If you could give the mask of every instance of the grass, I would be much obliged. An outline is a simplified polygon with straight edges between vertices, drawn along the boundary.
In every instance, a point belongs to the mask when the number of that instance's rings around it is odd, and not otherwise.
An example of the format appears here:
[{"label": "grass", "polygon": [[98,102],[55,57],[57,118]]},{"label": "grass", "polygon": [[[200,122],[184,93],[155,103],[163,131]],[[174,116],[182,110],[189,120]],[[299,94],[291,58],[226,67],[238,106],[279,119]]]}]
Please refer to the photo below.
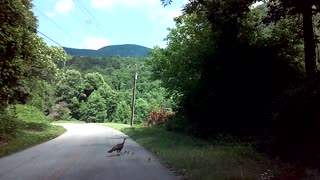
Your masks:
[{"label": "grass", "polygon": [[54,121],[51,123],[70,123],[81,124],[86,123],[86,122],[78,120],[57,120],[59,121]]},{"label": "grass", "polygon": [[0,143],[0,157],[1,157],[17,152],[38,144],[45,142],[61,135],[66,131],[63,127],[59,126],[54,126],[50,124],[46,116],[40,111],[34,107],[23,105],[17,105],[16,107],[17,117],[20,122],[19,129],[15,133],[8,136],[8,141]]},{"label": "grass", "polygon": [[120,130],[120,131],[124,129],[124,128],[128,128],[131,126],[126,124],[112,123],[102,123],[100,124],[105,125],[114,129]]},{"label": "grass", "polygon": [[62,134],[66,131],[65,130],[64,128],[60,126],[51,126],[42,131],[28,130],[19,130],[14,136],[10,138],[8,143],[5,144],[0,146],[0,157],[1,157],[20,151],[38,144],[40,144],[49,140],[53,139]]},{"label": "grass", "polygon": [[153,127],[146,128],[136,126],[132,128],[125,125],[113,124],[106,123],[105,125],[121,131],[128,135],[162,160],[167,166],[171,167],[180,175],[187,179],[205,180],[234,179],[268,179],[268,176],[278,172],[277,167],[273,165],[272,161],[265,156],[256,152],[252,147],[238,143],[214,143],[210,143],[206,141],[181,134],[167,131],[161,128]]}]

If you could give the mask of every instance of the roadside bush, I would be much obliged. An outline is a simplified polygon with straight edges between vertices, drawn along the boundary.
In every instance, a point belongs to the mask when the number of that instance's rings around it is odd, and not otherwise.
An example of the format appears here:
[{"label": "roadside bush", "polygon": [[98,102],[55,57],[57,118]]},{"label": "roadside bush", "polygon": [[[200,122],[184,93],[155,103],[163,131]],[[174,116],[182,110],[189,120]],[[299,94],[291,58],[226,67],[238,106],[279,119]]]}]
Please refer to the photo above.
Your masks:
[{"label": "roadside bush", "polygon": [[10,113],[6,111],[1,111],[0,114],[0,140],[3,141],[7,141],[10,136],[14,134],[19,127],[22,126],[22,123],[17,119],[15,115]]},{"label": "roadside bush", "polygon": [[130,107],[125,101],[120,101],[117,105],[116,109],[114,113],[113,120],[112,122],[118,122],[116,123],[122,122],[120,123],[128,124],[130,121],[131,114]]},{"label": "roadside bush", "polygon": [[148,120],[144,123],[146,127],[147,126],[151,126],[149,125],[155,126],[164,125],[170,119],[175,116],[175,114],[174,112],[166,111],[168,110],[162,107],[159,111],[153,111],[151,112]]},{"label": "roadside bush", "polygon": [[50,108],[50,112],[48,116],[51,119],[70,119],[70,115],[71,111],[70,110],[67,106],[68,106],[68,104],[64,102],[59,102],[59,103],[54,105]]},{"label": "roadside bush", "polygon": [[319,79],[314,81],[301,83],[291,88],[285,92],[280,99],[275,100],[272,105],[270,115],[268,116],[269,128],[265,129],[266,137],[259,142],[259,148],[275,156],[279,156],[285,160],[298,160],[296,159],[307,161],[308,164],[319,167],[319,162],[320,158],[319,156],[320,144],[318,140],[320,136],[319,128],[320,124],[319,120],[320,114],[319,108],[320,106],[320,90]]},{"label": "roadside bush", "polygon": [[181,117],[174,115],[176,116],[170,116],[167,121],[164,125],[164,128],[169,131],[181,131],[181,129],[187,128],[189,128],[185,126],[184,122]]},{"label": "roadside bush", "polygon": [[49,123],[37,122],[25,122],[24,124],[24,128],[30,130],[41,131],[47,129],[49,127]]},{"label": "roadside bush", "polygon": [[49,125],[50,126],[48,118],[44,115],[42,111],[37,108],[33,106],[23,105],[17,105],[15,106],[17,115],[17,119],[19,119],[22,124],[23,125],[19,128],[23,129],[39,131],[46,129]]}]

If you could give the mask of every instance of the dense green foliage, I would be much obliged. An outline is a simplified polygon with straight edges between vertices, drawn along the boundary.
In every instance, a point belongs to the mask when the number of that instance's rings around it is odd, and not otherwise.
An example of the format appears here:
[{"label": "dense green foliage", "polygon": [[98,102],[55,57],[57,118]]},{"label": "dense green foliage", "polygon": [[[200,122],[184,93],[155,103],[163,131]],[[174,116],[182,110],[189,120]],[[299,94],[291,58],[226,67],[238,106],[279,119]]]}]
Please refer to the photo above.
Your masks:
[{"label": "dense green foliage", "polygon": [[37,21],[31,9],[32,5],[31,1],[9,0],[1,1],[0,8],[1,9],[0,16],[0,102],[0,140],[7,140],[7,137],[14,133],[17,129],[21,128],[22,122],[17,119],[15,111],[9,110],[16,104],[21,103],[23,104],[28,103],[42,110],[46,110],[51,106],[52,98],[52,85],[55,81],[56,77],[59,72],[59,68],[63,67],[66,59],[66,54],[61,47],[49,47],[36,33]]},{"label": "dense green foliage", "polygon": [[[283,28],[294,23],[284,20],[275,25],[263,26],[262,17],[263,8],[257,8],[249,13],[244,20],[239,22],[238,36],[231,45],[225,43],[223,33],[220,26],[214,27],[206,19],[205,15],[201,9],[192,14],[186,14],[176,19],[176,28],[171,30],[167,38],[169,47],[163,49],[159,48],[152,50],[153,58],[150,62],[153,67],[154,78],[161,79],[164,86],[177,95],[175,99],[180,103],[177,109],[182,124],[181,128],[188,131],[201,136],[206,136],[221,132],[228,133],[233,133],[245,135],[260,131],[257,119],[261,119],[268,103],[285,88],[299,77],[302,51],[300,47],[301,41],[298,30],[294,28]],[[180,66],[172,66],[177,63]]]},{"label": "dense green foliage", "polygon": [[314,28],[313,16],[320,13],[320,2],[317,0],[299,1],[301,0],[271,0],[267,3],[268,7],[268,17],[266,18],[266,22],[278,21],[289,16],[302,16],[302,22],[303,26],[302,26],[304,42],[305,68],[306,77],[311,80],[315,79],[317,75],[316,54],[316,44]]},{"label": "dense green foliage", "polygon": [[149,57],[148,51],[151,49],[143,46],[142,46],[131,44],[124,44],[122,45],[111,45],[103,47],[97,50],[85,49],[80,49],[70,48],[64,47],[64,49],[67,53],[68,54],[74,56],[88,56],[99,57],[104,56],[109,57],[114,56],[127,57],[131,57],[142,58]]},{"label": "dense green foliage", "polygon": [[116,122],[129,123],[131,116],[131,107],[133,78],[132,77],[136,66],[138,74],[135,108],[135,123],[140,123],[148,119],[149,114],[152,110],[156,110],[163,106],[171,106],[170,100],[165,100],[165,89],[161,87],[159,81],[150,80],[150,69],[146,63],[147,59],[140,59],[129,57],[101,57],[79,56],[74,56],[66,62],[66,65],[63,71],[55,88],[55,104],[50,112],[49,116],[55,119],[60,119],[63,117],[66,119],[71,118],[81,120],[88,122]]},{"label": "dense green foliage", "polygon": [[[151,51],[153,58],[149,61],[152,67],[152,75],[154,79],[161,80],[163,85],[174,98],[176,117],[167,123],[166,127],[171,130],[180,130],[198,136],[209,138],[219,133],[230,134],[241,137],[247,136],[255,137],[258,147],[265,151],[286,157],[298,159],[315,157],[316,150],[311,153],[310,149],[318,149],[319,144],[315,142],[320,135],[317,131],[319,114],[315,107],[318,107],[319,90],[316,72],[315,49],[316,45],[312,29],[319,31],[309,20],[319,12],[319,1],[311,1],[305,2],[289,0],[270,1],[255,8],[250,7],[255,0],[194,0],[186,4],[183,15],[175,19],[176,27],[170,30],[167,39],[169,45],[165,48],[157,48]],[[162,1],[166,5],[172,1]],[[298,148],[297,144],[304,144]],[[300,12],[303,18],[299,17]]]}]

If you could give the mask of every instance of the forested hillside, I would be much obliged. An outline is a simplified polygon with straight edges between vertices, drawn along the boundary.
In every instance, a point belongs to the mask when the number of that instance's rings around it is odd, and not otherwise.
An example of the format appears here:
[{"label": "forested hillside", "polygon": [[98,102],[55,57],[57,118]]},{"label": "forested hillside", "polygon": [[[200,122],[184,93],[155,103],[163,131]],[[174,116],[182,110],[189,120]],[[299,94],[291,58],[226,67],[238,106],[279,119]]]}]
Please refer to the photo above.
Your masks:
[{"label": "forested hillside", "polygon": [[91,56],[100,57],[104,56],[109,57],[113,56],[128,57],[134,57],[139,58],[150,57],[149,53],[148,55],[149,48],[142,46],[131,44],[125,44],[121,45],[111,45],[103,47],[97,50],[85,49],[77,49],[73,48],[63,47],[67,54],[74,56]]},{"label": "forested hillside", "polygon": [[66,66],[62,68],[54,92],[54,99],[52,102],[52,107],[49,108],[49,116],[55,119],[71,119],[71,118],[88,122],[109,122],[130,123],[133,83],[133,77],[135,70],[138,73],[135,108],[136,114],[134,123],[141,123],[149,118],[149,114],[154,110],[158,110],[162,107],[171,107],[170,100],[165,100],[165,89],[160,86],[160,81],[156,80],[150,80],[150,68],[146,63],[147,59],[116,57],[94,57],[74,56],[66,62]]}]

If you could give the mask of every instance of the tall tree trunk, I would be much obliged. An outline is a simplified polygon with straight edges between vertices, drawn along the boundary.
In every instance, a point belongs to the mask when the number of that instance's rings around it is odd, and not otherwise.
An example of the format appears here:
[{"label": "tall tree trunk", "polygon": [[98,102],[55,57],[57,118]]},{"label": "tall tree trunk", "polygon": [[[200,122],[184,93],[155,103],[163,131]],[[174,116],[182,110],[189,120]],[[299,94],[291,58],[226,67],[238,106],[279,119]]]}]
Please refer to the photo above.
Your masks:
[{"label": "tall tree trunk", "polygon": [[311,80],[315,78],[316,76],[316,60],[315,43],[313,27],[312,12],[312,4],[307,2],[306,1],[306,6],[304,7],[303,18],[303,28],[304,42],[305,62],[305,67],[306,75],[307,79]]}]

